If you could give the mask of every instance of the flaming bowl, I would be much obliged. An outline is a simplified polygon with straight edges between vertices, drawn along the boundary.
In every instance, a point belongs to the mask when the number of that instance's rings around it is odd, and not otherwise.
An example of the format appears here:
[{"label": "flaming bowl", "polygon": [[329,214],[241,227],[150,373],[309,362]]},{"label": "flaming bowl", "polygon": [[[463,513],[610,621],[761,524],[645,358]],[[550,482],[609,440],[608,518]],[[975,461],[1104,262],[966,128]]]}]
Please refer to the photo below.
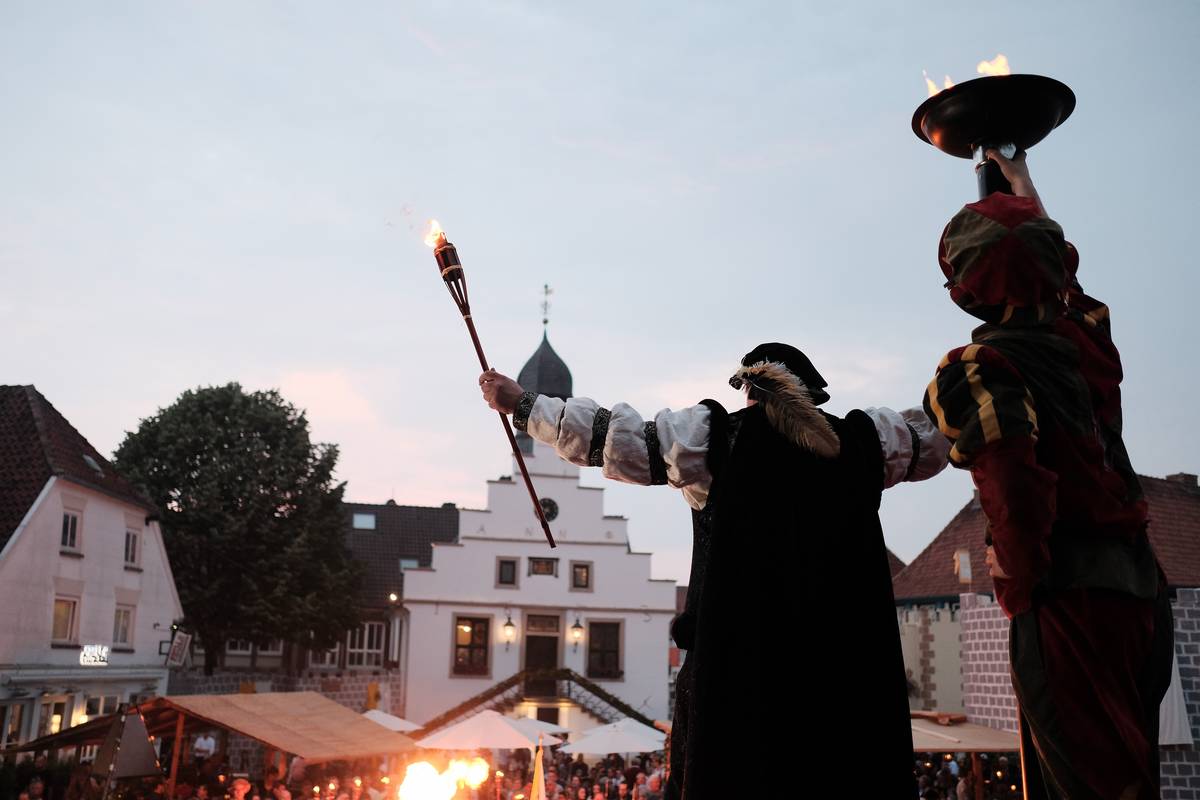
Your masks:
[{"label": "flaming bowl", "polygon": [[1059,81],[1039,75],[1016,74],[978,78],[955,85],[930,97],[917,108],[912,120],[913,131],[918,137],[950,155],[962,158],[973,158],[975,148],[1012,144],[1019,150],[1027,149],[1038,143],[1069,117],[1075,107],[1075,96],[1071,89]]}]

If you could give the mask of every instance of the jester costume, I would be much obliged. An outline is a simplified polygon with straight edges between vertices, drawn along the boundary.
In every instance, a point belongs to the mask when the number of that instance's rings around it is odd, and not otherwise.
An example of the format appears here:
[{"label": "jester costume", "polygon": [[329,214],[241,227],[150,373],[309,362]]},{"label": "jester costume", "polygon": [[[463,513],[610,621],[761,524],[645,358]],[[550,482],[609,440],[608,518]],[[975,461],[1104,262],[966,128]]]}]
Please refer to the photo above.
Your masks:
[{"label": "jester costume", "polygon": [[925,409],[951,442],[950,463],[971,471],[988,524],[989,540],[1004,576],[993,578],[997,600],[1009,618],[1012,678],[1027,735],[1041,767],[1026,763],[1032,778],[1043,778],[1047,798],[1158,798],[1158,707],[1170,681],[1174,629],[1164,579],[1147,537],[1147,506],[1121,437],[1120,357],[1111,339],[1108,308],[1084,293],[1077,279],[1078,255],[1057,223],[1043,216],[1035,200],[998,193],[965,207],[946,225],[938,255],[954,303],[986,323],[974,330],[971,344],[948,352],[926,392]]}]

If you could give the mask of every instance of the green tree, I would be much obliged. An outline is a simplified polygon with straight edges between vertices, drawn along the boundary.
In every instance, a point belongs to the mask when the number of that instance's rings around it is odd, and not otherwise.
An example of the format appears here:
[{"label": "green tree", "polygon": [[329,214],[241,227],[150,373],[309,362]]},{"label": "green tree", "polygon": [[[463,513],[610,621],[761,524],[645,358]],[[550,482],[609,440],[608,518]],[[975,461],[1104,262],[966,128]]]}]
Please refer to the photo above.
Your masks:
[{"label": "green tree", "polygon": [[336,446],[311,442],[306,416],[274,391],[247,392],[237,383],[186,391],[169,407],[142,421],[136,431],[127,435],[113,456],[118,468],[145,491],[159,509],[164,538],[188,626],[205,645],[205,673],[212,672],[227,639],[236,638],[262,643],[274,639],[315,647],[329,647],[360,620],[361,565],[352,559],[344,541],[343,483],[334,483],[333,473],[338,453]]}]

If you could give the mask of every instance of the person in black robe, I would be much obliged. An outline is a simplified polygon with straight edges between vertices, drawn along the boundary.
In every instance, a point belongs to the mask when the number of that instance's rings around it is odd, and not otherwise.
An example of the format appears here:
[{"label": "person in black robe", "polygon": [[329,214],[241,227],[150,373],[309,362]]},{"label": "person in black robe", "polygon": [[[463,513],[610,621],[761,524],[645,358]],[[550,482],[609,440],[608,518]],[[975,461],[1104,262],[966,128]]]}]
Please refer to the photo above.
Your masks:
[{"label": "person in black robe", "polygon": [[898,413],[885,408],[851,411],[842,419],[817,408],[828,399],[827,384],[801,350],[769,342],[745,355],[729,383],[746,392],[748,406],[731,414],[713,399],[679,411],[663,410],[647,423],[625,403],[607,409],[586,398],[559,399],[525,393],[514,381],[492,370],[479,377],[484,397],[492,408],[514,415],[514,427],[554,447],[565,461],[602,468],[606,477],[638,484],[670,484],[681,489],[693,511],[694,539],[686,608],[672,623],[671,636],[688,655],[677,679],[667,799],[674,800],[741,797],[754,776],[730,765],[749,755],[774,770],[792,771],[811,788],[837,788],[845,778],[838,766],[847,748],[863,752],[867,766],[854,780],[862,797],[899,798],[915,796],[907,688],[887,554],[878,517],[882,489],[901,481],[927,479],[945,467],[948,447],[920,407]]}]

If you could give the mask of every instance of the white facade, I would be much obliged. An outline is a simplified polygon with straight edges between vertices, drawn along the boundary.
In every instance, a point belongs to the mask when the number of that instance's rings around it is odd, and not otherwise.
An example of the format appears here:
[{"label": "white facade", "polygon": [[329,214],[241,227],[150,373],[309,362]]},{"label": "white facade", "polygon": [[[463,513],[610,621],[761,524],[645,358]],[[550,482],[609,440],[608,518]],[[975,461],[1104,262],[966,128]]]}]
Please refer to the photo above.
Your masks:
[{"label": "white facade", "polygon": [[161,644],[171,639],[171,623],[183,615],[157,521],[148,521],[147,510],[59,477],[51,477],[0,553],[0,727],[0,744],[10,744],[83,722],[91,715],[114,711],[116,704],[166,692],[168,673]]},{"label": "white facade", "polygon": [[[423,723],[529,666],[567,668],[591,680],[650,718],[668,717],[668,626],[675,612],[675,581],[650,578],[651,555],[630,551],[625,518],[603,515],[603,489],[579,486],[579,468],[559,459],[551,447],[525,439],[526,460],[540,497],[558,507],[551,525],[558,547],[550,550],[531,508],[528,494],[514,462],[514,477],[489,482],[486,510],[461,510],[459,544],[435,544],[430,568],[404,570],[404,608],[406,619],[402,658],[405,678],[405,718]],[[567,700],[544,697],[517,705],[510,714],[533,717],[539,708],[558,707],[558,723],[579,731],[599,721]],[[476,642],[457,648],[481,619],[487,623],[486,646]],[[505,622],[513,620],[512,642],[506,641]],[[571,632],[577,621],[583,630],[577,644]],[[516,562],[512,567],[501,567],[501,561]]]}]

